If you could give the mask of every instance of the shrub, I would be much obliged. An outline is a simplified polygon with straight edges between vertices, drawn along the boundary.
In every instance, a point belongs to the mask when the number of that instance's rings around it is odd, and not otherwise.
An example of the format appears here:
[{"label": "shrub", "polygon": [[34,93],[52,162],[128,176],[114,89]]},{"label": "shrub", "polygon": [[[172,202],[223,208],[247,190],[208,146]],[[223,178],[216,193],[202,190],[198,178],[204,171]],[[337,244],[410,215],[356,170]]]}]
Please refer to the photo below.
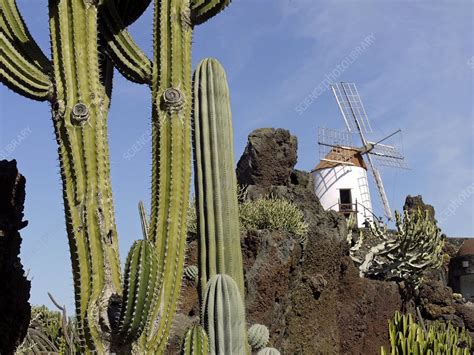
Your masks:
[{"label": "shrub", "polygon": [[242,230],[260,230],[264,229],[273,230],[284,230],[296,236],[303,237],[308,233],[308,224],[305,222],[303,212],[293,203],[284,199],[269,197],[271,198],[260,198],[252,201],[248,200],[241,203],[239,207],[239,211]]}]

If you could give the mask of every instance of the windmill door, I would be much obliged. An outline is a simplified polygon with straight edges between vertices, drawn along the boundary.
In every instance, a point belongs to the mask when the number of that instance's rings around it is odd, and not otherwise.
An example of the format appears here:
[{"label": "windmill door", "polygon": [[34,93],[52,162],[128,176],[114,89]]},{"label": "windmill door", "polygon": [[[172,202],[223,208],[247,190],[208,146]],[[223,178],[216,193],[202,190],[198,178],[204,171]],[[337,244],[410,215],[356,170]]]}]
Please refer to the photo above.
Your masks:
[{"label": "windmill door", "polygon": [[347,218],[351,212],[353,211],[353,206],[351,189],[340,189],[339,192],[340,193],[339,200],[339,210],[344,213],[345,216],[347,212]]}]

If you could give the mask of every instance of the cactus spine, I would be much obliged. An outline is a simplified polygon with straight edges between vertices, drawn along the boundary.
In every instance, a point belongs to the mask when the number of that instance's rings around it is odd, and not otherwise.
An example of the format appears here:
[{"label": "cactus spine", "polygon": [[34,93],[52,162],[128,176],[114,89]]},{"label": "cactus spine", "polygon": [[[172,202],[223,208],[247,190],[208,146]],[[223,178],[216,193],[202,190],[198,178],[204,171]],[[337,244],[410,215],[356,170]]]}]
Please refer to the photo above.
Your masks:
[{"label": "cactus spine", "polygon": [[125,267],[123,299],[119,322],[119,328],[118,335],[119,341],[126,343],[135,340],[141,333],[147,321],[147,316],[153,301],[158,280],[158,264],[155,250],[152,244],[146,240],[139,240],[134,243],[128,255]]},{"label": "cactus spine", "polygon": [[224,69],[217,60],[211,58],[202,60],[198,65],[194,75],[194,137],[195,185],[199,242],[200,274],[201,297],[203,297],[208,280],[216,274],[226,274],[232,277],[239,287],[242,297],[244,296],[244,283],[240,237],[239,216],[237,196],[237,187],[234,164],[232,120],[230,106],[229,90]]},{"label": "cactus spine", "polygon": [[212,277],[208,283],[202,308],[202,314],[201,319],[206,328],[208,334],[211,354],[241,355],[247,353],[245,314],[244,304],[238,286],[230,276],[218,274]]},{"label": "cactus spine", "polygon": [[264,325],[260,324],[255,324],[250,327],[248,331],[248,335],[249,343],[253,350],[257,350],[262,348],[266,346],[268,344],[269,338],[269,332],[268,328]]},{"label": "cactus spine", "polygon": [[[51,61],[43,54],[30,35],[13,0],[1,0],[0,42],[2,46],[0,80],[11,89],[27,97],[41,101],[50,101],[59,154],[67,230],[72,262],[77,318],[83,353],[104,353],[124,350],[112,343],[117,331],[109,322],[108,313],[112,296],[122,294],[118,244],[109,174],[110,168],[106,124],[111,92],[112,68],[108,55],[124,76],[132,80],[150,85],[152,93],[153,155],[151,219],[147,234],[156,251],[159,280],[157,295],[159,302],[154,302],[147,314],[147,326],[132,351],[163,353],[174,316],[182,278],[190,172],[191,63],[191,38],[193,26],[205,22],[229,4],[231,0],[155,0],[154,25],[154,58],[151,62],[133,41],[125,28],[146,10],[149,0],[131,2],[124,0],[49,0],[49,17],[52,57]],[[143,324],[143,320],[132,319],[132,324]],[[129,338],[140,336],[138,331]]]},{"label": "cactus spine", "polygon": [[183,345],[181,353],[183,355],[209,355],[209,343],[207,335],[204,329],[199,325],[195,325],[187,331]]}]

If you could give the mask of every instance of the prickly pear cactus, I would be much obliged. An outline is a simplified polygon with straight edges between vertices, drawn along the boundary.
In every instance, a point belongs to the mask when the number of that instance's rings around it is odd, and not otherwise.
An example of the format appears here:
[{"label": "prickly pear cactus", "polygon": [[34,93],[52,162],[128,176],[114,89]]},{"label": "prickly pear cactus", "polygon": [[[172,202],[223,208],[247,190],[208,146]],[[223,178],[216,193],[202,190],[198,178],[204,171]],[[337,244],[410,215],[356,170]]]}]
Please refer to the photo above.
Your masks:
[{"label": "prickly pear cactus", "polygon": [[249,328],[248,333],[248,339],[249,343],[253,350],[257,350],[262,348],[266,346],[268,344],[269,338],[269,332],[268,328],[264,325],[258,324],[254,324]]}]

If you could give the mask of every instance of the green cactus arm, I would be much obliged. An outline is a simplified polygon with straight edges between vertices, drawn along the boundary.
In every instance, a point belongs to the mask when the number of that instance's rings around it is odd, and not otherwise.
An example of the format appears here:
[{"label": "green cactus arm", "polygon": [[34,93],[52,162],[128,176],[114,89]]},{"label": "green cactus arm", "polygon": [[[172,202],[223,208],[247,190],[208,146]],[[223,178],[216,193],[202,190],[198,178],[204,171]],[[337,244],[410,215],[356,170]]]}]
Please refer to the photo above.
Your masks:
[{"label": "green cactus arm", "polygon": [[8,87],[12,90],[26,97],[39,101],[44,101],[50,99],[51,89],[51,82],[49,76],[36,66],[30,63],[30,61],[22,55],[12,41],[2,31],[0,34],[0,80]]},{"label": "green cactus arm", "polygon": [[26,60],[46,74],[50,72],[51,68],[51,62],[42,51],[31,35],[17,7],[15,0],[1,0],[0,21],[0,26],[1,30],[10,41],[16,44],[18,50]]},{"label": "green cactus arm", "polygon": [[191,0],[191,9],[192,21],[194,25],[198,25],[205,22],[220,12],[231,3],[231,0]]},{"label": "green cactus arm", "polygon": [[144,52],[139,47],[126,29],[121,17],[112,0],[105,0],[100,9],[101,19],[101,30],[107,42],[109,56],[113,61],[117,68],[123,76],[132,81],[141,84],[151,84],[152,64]]}]

